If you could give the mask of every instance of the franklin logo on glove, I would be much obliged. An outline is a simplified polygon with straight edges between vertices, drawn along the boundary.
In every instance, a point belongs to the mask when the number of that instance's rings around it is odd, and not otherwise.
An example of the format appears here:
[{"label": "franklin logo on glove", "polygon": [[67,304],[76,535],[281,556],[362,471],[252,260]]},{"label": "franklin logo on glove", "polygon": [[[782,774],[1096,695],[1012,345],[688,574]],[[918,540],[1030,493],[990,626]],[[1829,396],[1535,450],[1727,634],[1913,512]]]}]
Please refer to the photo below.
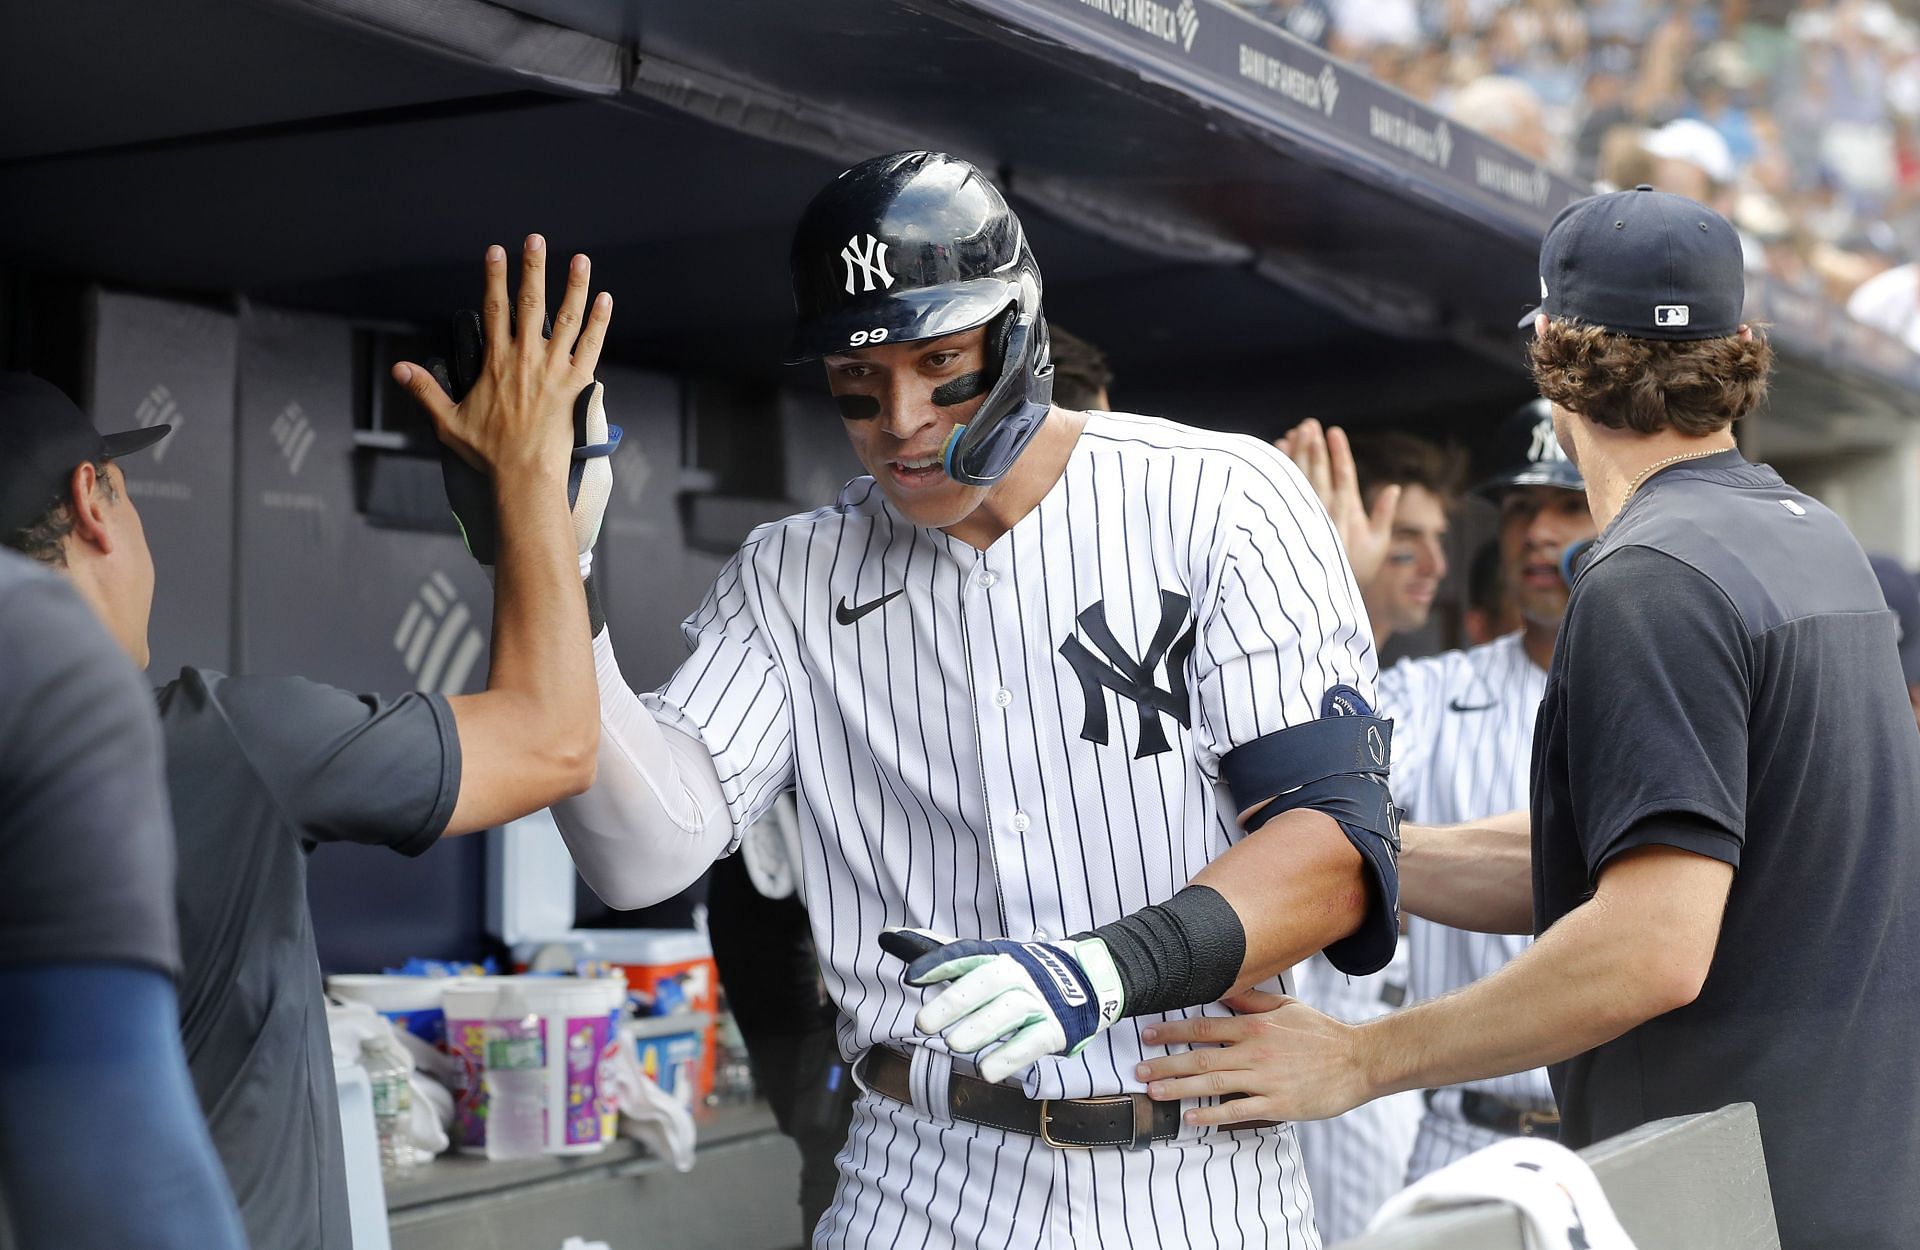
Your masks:
[{"label": "franklin logo on glove", "polygon": [[1081,987],[1059,958],[1045,946],[1037,943],[1027,943],[1023,947],[1052,979],[1056,988],[1069,1006],[1080,1006],[1086,1002],[1086,996]]}]

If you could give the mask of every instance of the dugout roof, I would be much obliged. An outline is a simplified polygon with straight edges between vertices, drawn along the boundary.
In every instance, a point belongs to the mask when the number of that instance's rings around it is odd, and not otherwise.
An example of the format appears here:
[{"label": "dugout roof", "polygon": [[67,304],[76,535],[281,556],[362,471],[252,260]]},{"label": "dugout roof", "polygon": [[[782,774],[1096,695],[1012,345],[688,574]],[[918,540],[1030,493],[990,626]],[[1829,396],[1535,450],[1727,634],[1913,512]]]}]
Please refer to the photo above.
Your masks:
[{"label": "dugout roof", "polygon": [[[224,293],[370,318],[426,320],[470,297],[478,246],[538,227],[561,249],[590,248],[620,300],[615,349],[632,362],[696,373],[777,376],[786,323],[785,248],[794,216],[820,182],[853,159],[902,146],[943,146],[995,170],[1024,216],[1047,279],[1049,312],[1110,352],[1134,406],[1266,432],[1305,416],[1421,423],[1476,438],[1527,393],[1514,317],[1533,301],[1536,240],[1577,187],[1218,0],[177,0],[65,0],[59,5],[10,5],[0,17],[0,264],[147,288]],[[1866,431],[1899,419],[1920,386],[1920,363],[1893,343],[1758,283],[1751,312],[1774,322],[1785,359],[1776,411],[1845,415]]]}]

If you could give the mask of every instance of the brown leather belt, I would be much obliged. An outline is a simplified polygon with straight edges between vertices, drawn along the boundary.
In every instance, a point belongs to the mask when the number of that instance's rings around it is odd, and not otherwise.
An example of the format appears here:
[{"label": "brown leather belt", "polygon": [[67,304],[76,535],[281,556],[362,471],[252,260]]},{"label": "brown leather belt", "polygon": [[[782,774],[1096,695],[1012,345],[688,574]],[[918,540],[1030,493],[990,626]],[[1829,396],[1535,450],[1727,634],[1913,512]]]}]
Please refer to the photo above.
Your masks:
[{"label": "brown leather belt", "polygon": [[[1469,1089],[1460,1089],[1459,1117],[1472,1125],[1510,1136],[1530,1136],[1558,1141],[1561,1119],[1557,1108],[1540,1108],[1521,1105],[1496,1096]],[[1445,1090],[1429,1089],[1424,1094],[1428,1107],[1437,1110],[1436,1100]]]},{"label": "brown leather belt", "polygon": [[[1139,1092],[1080,1099],[1028,1099],[1019,1087],[991,1083],[955,1072],[948,1077],[948,1111],[955,1120],[1035,1137],[1054,1148],[1081,1149],[1116,1147],[1139,1149],[1175,1138],[1181,1128],[1181,1105],[1178,1101],[1158,1102]],[[866,1052],[860,1060],[859,1076],[870,1089],[895,1101],[912,1106],[911,1060],[881,1045]],[[1224,1126],[1233,1130],[1272,1127],[1276,1121],[1263,1121]]]}]

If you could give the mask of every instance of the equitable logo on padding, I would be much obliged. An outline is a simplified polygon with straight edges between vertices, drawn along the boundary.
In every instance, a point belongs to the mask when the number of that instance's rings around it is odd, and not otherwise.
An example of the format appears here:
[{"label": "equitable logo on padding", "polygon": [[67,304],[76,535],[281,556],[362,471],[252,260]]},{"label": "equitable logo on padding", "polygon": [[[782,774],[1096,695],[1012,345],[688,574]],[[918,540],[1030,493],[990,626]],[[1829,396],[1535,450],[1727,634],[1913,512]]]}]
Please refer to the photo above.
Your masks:
[{"label": "equitable logo on padding", "polygon": [[[168,387],[163,384],[156,384],[141,401],[135,411],[135,419],[140,428],[150,428],[156,425],[166,424],[172,426],[176,435],[186,421]],[[153,447],[151,454],[154,463],[162,462],[177,438],[164,438]]]},{"label": "equitable logo on padding", "polygon": [[289,403],[276,417],[271,427],[271,434],[292,474],[297,476],[306,456],[316,439],[315,432],[301,405],[296,401]]},{"label": "equitable logo on padding", "polygon": [[394,637],[394,646],[419,689],[446,695],[461,694],[485,646],[479,631],[472,623],[471,612],[460,599],[456,587],[444,573],[436,570],[420,587],[414,600],[410,603]]}]

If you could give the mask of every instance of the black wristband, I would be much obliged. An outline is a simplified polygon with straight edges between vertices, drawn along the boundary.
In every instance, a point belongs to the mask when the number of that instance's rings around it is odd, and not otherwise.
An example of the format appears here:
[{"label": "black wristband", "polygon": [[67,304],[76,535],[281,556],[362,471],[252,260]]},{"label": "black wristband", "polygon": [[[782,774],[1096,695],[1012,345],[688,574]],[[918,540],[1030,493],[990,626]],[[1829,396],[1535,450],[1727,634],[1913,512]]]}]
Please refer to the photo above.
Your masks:
[{"label": "black wristband", "polygon": [[1105,941],[1122,983],[1125,1016],[1158,1014],[1216,1001],[1233,989],[1246,957],[1246,929],[1234,909],[1215,889],[1202,885],[1189,885],[1165,903],[1150,906],[1087,934]]},{"label": "black wristband", "polygon": [[590,625],[590,638],[597,638],[606,626],[606,622],[594,570],[590,569],[583,580]]}]

